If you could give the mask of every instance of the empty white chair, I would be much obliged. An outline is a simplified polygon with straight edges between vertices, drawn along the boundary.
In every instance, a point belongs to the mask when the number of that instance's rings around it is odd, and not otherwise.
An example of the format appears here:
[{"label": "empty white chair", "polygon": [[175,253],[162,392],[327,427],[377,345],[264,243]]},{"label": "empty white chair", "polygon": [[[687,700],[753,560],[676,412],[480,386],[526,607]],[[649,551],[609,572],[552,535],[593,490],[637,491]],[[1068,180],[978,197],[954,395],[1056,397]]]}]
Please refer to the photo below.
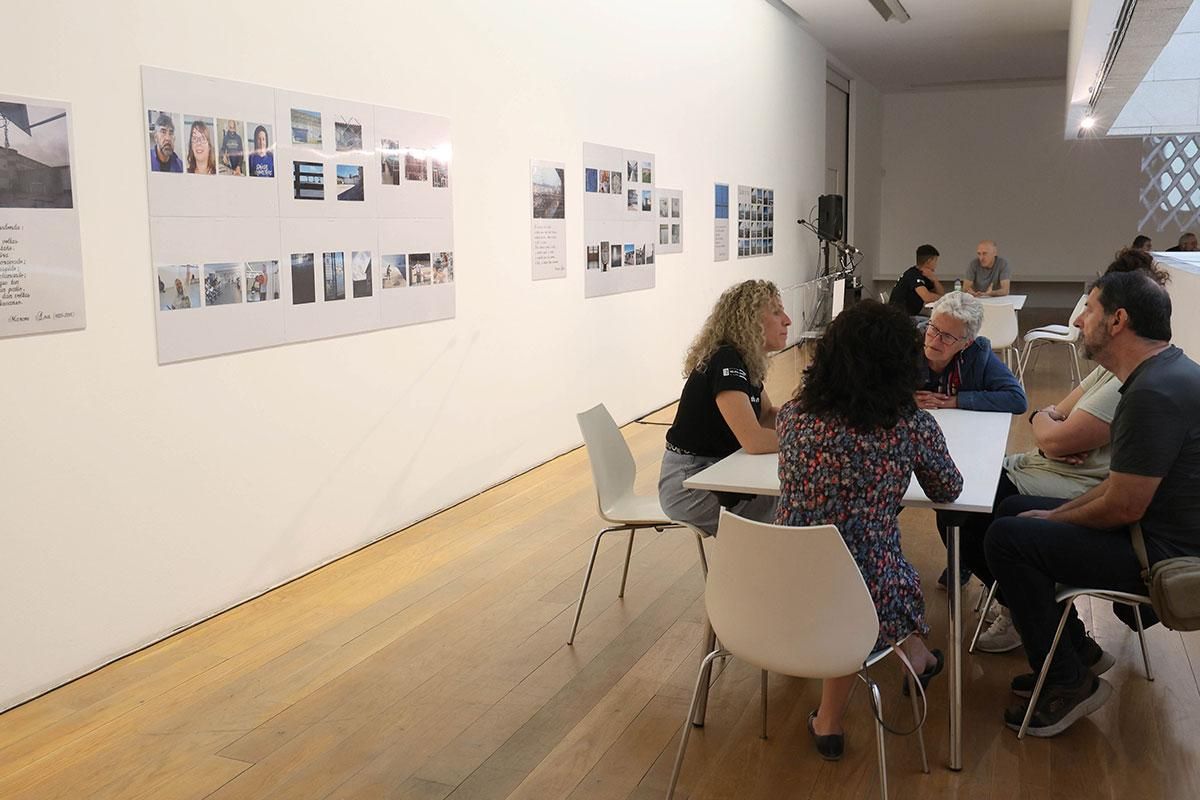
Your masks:
[{"label": "empty white chair", "polygon": [[[772,525],[748,520],[723,510],[710,556],[705,601],[710,623],[721,645],[704,657],[683,731],[667,797],[673,796],[702,694],[708,687],[707,676],[714,658],[731,655],[764,670],[798,677],[829,678],[858,674],[869,688],[876,715],[877,754],[882,798],[887,799],[886,763],[880,694],[864,670],[897,648],[891,647],[871,653],[879,632],[879,622],[874,605],[859,569],[835,526],[820,526],[801,528]],[[913,710],[919,728],[923,720],[916,695],[924,693],[910,668]],[[924,772],[929,772],[922,738],[920,742]],[[762,690],[765,735],[766,682]]]},{"label": "empty white chair", "polygon": [[1088,297],[1085,293],[1078,300],[1069,318],[1067,325],[1049,325],[1031,330],[1025,334],[1023,352],[1020,361],[1023,381],[1023,372],[1030,369],[1041,346],[1048,344],[1064,344],[1070,349],[1071,355],[1070,367],[1072,380],[1076,386],[1082,379],[1076,344],[1081,332],[1074,324],[1083,311]]},{"label": "empty white chair", "polygon": [[[636,529],[652,528],[659,531],[671,528],[687,527],[670,521],[662,509],[657,496],[638,495],[634,491],[636,464],[619,429],[604,405],[600,404],[577,415],[590,463],[597,495],[600,516],[611,525],[600,530],[595,538],[576,609],[568,644],[573,644],[601,539],[608,533],[628,531],[629,537],[618,598],[623,596]],[[703,565],[703,548],[698,532],[696,536]]]},{"label": "empty white chair", "polygon": [[1015,346],[1018,333],[1018,324],[1014,306],[1010,303],[990,303],[982,303],[984,315],[979,334],[988,338],[994,351],[1000,353],[1005,363],[1019,378],[1022,372],[1020,353]]}]

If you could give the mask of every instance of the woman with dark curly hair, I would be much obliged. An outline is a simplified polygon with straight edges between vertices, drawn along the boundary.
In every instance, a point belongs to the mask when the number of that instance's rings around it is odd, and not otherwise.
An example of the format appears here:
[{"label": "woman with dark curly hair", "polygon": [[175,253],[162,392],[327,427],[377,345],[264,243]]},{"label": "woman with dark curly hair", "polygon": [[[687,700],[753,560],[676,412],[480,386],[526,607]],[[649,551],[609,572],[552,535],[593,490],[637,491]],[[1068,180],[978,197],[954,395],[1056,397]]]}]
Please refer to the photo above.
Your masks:
[{"label": "woman with dark curly hair", "polygon": [[674,423],[667,433],[659,483],[659,499],[669,518],[691,524],[708,534],[715,534],[722,505],[746,518],[769,522],[774,517],[776,498],[767,496],[747,496],[683,488],[682,481],[741,448],[751,453],[772,453],[778,451],[775,423],[777,408],[773,407],[763,387],[769,352],[784,349],[790,322],[775,284],[762,280],[748,280],[729,288],[721,295],[699,334],[694,339],[684,360],[685,382]]},{"label": "woman with dark curly hair", "polygon": [[[962,489],[962,477],[949,455],[941,430],[930,414],[918,409],[914,398],[922,355],[922,339],[902,309],[866,300],[840,313],[817,345],[815,355],[796,394],[778,413],[781,494],[776,523],[789,526],[836,525],[861,570],[881,621],[877,648],[898,643],[924,684],[942,669],[941,653],[928,650],[922,638],[929,633],[918,574],[902,553],[897,514],[913,473],[931,501],[951,502]],[[821,757],[835,761],[843,751],[842,718],[854,680],[854,675],[824,680],[820,706],[809,717],[809,728]]]}]

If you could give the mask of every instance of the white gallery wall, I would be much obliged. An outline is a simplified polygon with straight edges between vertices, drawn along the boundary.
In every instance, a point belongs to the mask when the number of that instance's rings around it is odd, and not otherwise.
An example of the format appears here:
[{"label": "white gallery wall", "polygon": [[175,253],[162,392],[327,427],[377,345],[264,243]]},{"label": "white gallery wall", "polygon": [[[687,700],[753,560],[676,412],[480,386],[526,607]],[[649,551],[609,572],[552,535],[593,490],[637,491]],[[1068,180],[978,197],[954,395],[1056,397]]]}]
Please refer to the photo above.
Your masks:
[{"label": "white gallery wall", "polygon": [[[1014,267],[1016,280],[1081,281],[1107,266],[1115,251],[1143,232],[1162,248],[1175,244],[1180,229],[1138,229],[1145,212],[1138,196],[1146,180],[1141,173],[1142,139],[1063,140],[1064,85],[1060,83],[983,89],[958,88],[886,94],[883,99],[883,149],[881,278],[894,278],[913,263],[915,247],[928,241],[941,250],[940,278],[961,277],[980,239],[993,238]],[[1029,287],[1033,306],[1056,287]],[[1064,287],[1070,307],[1079,287]]]},{"label": "white gallery wall", "polygon": [[[723,287],[752,276],[792,285],[814,274],[813,244],[789,220],[803,215],[822,190],[825,54],[789,17],[763,0],[564,3],[557,0],[326,3],[270,0],[226,11],[209,4],[130,2],[90,4],[48,0],[7,13],[2,92],[72,102],[77,197],[83,244],[88,328],[80,332],[0,340],[0,403],[7,420],[0,471],[0,710],[413,522],[579,444],[574,413],[603,400],[621,423],[677,398],[683,349]],[[452,320],[169,365],[157,366],[145,179],[146,138],[139,66],[144,64],[446,116],[452,124],[457,317]],[[686,239],[683,254],[658,257],[656,289],[583,300],[582,145],[585,140],[655,153],[658,184],[684,190]],[[712,182],[773,187],[780,221],[775,256],[712,262]],[[567,163],[568,278],[530,282],[529,159]]]}]

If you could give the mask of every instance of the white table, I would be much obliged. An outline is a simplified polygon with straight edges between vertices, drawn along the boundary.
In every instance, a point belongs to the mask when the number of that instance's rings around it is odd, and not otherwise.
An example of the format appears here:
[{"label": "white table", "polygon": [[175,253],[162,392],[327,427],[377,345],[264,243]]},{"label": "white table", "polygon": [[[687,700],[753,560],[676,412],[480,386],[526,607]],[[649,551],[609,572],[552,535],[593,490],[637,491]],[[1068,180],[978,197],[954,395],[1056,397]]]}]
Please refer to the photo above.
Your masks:
[{"label": "white table", "polygon": [[[991,297],[980,297],[976,298],[982,303],[987,304],[1009,304],[1013,305],[1015,311],[1020,311],[1023,307],[1028,295],[1020,294],[1008,294],[1010,295]],[[932,307],[936,301],[924,304],[926,308]]]},{"label": "white table", "polygon": [[[1012,416],[1006,413],[941,409],[931,411],[943,432],[949,451],[963,478],[963,491],[952,503],[932,503],[913,477],[902,501],[903,506],[962,512],[991,513],[1005,453]],[[950,706],[949,722],[950,736],[949,767],[954,770],[962,769],[962,644],[961,587],[956,577],[960,574],[959,525],[951,524],[947,535],[949,620],[947,665],[949,674]],[[683,482],[686,488],[754,494],[780,495],[777,454],[752,455],[740,450]]]}]

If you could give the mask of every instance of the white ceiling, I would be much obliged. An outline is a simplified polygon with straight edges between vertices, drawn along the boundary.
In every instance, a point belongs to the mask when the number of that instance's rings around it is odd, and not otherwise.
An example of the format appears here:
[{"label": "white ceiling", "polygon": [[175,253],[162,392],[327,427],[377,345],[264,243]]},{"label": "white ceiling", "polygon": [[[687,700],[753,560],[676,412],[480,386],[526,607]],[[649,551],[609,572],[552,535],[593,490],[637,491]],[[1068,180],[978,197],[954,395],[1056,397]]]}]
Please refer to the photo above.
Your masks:
[{"label": "white ceiling", "polygon": [[781,0],[799,14],[810,33],[843,65],[881,90],[890,91],[959,84],[1014,82],[1036,80],[1060,80],[1066,78],[1071,0],[900,0],[911,16],[910,22],[884,21],[868,0]]}]

